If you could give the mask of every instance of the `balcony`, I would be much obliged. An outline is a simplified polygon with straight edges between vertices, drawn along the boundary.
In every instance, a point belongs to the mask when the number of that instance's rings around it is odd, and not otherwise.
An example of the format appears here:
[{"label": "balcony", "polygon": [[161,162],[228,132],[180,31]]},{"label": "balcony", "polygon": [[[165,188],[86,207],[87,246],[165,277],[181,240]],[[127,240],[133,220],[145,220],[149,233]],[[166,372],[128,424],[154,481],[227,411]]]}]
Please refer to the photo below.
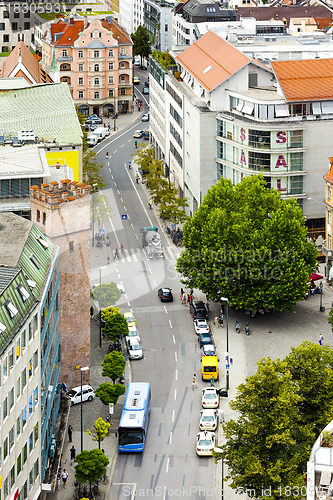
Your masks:
[{"label": "balcony", "polygon": [[65,56],[61,55],[63,56],[61,56],[57,58],[57,62],[64,62],[73,61],[73,57],[69,55]]},{"label": "balcony", "polygon": [[128,54],[129,53],[121,54],[119,51],[118,55],[118,59],[123,59],[121,60],[127,59],[131,60],[132,59],[132,55]]}]

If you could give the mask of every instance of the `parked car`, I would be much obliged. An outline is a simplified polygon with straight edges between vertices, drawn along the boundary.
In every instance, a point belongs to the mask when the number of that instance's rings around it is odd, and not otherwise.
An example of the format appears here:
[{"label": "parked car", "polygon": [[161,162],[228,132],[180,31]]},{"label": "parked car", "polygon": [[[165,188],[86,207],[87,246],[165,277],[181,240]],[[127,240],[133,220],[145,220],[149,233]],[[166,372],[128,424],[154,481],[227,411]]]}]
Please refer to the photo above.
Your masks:
[{"label": "parked car", "polygon": [[92,147],[96,145],[98,141],[98,139],[96,135],[92,134],[90,134],[87,138],[87,145],[90,147]]},{"label": "parked car", "polygon": [[96,118],[98,118],[100,117],[96,114],[92,114],[88,116],[87,119],[88,120]]},{"label": "parked car", "polygon": [[198,336],[201,333],[208,333],[210,332],[210,328],[206,319],[195,319],[193,322],[195,332]]},{"label": "parked car", "polygon": [[158,291],[158,295],[160,298],[161,302],[166,301],[172,302],[173,300],[172,288],[160,288]]},{"label": "parked car", "polygon": [[140,79],[138,77],[134,76],[133,79],[133,84],[135,85],[139,85],[140,83]]},{"label": "parked car", "polygon": [[190,303],[190,312],[192,315],[194,319],[208,319],[208,313],[205,304],[201,301],[194,301]]},{"label": "parked car", "polygon": [[147,80],[144,84],[144,86],[149,88],[149,83]]},{"label": "parked car", "polygon": [[148,121],[149,121],[149,113],[147,113],[143,115],[141,119],[141,121],[145,122]]},{"label": "parked car", "polygon": [[143,94],[149,94],[149,87],[143,87]]},{"label": "parked car", "polygon": [[132,312],[124,312],[123,315],[127,322],[128,323],[128,327],[134,327],[136,326],[136,322],[134,316]]},{"label": "parked car", "polygon": [[90,130],[93,131],[95,131],[98,127],[99,124],[93,123],[90,125]]},{"label": "parked car", "polygon": [[134,66],[136,67],[140,67],[141,61],[141,60],[140,56],[138,56],[134,58]]},{"label": "parked car", "polygon": [[198,337],[198,341],[201,349],[204,346],[202,345],[212,344],[213,342],[211,335],[208,333],[200,333]]},{"label": "parked car", "polygon": [[215,387],[208,387],[202,390],[202,407],[205,408],[218,408],[219,404],[219,396]]},{"label": "parked car", "polygon": [[137,339],[133,338],[131,338],[131,339],[127,341],[127,347],[128,355],[130,360],[143,359],[143,354],[142,347],[140,343]]},{"label": "parked car", "polygon": [[100,142],[108,135],[110,134],[108,127],[99,127],[92,133],[97,137],[97,141]]},{"label": "parked car", "polygon": [[[77,387],[75,387],[71,389],[66,393],[71,399],[71,405],[81,403],[81,386]],[[87,385],[83,385],[82,388],[82,400],[83,402],[87,401],[91,401],[93,400],[95,396],[95,392],[93,388],[91,386]]]},{"label": "parked car", "polygon": [[197,440],[196,451],[197,455],[202,456],[212,456],[212,452],[215,446],[215,433],[213,432],[207,431],[203,431],[197,434]]},{"label": "parked car", "polygon": [[200,411],[200,419],[199,426],[200,430],[202,430],[215,431],[217,427],[217,416],[214,409],[205,409]]},{"label": "parked car", "polygon": [[97,117],[88,118],[85,123],[88,124],[102,124],[102,119],[96,116]]},{"label": "parked car", "polygon": [[133,138],[141,138],[142,136],[143,131],[139,130],[136,130],[133,134]]},{"label": "parked car", "polygon": [[138,331],[136,327],[129,327],[129,331],[128,334],[125,339],[127,346],[127,342],[132,339],[137,339],[140,343],[140,336]]},{"label": "parked car", "polygon": [[203,344],[202,350],[203,356],[216,356],[216,350],[214,345],[212,344],[205,344],[204,346]]}]

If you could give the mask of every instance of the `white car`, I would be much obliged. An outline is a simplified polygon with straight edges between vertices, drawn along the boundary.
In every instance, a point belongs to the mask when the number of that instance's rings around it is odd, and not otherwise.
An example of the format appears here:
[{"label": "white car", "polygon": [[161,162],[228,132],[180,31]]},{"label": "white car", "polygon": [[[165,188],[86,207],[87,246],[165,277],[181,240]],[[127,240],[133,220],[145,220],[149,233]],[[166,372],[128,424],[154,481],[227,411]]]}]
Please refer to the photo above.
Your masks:
[{"label": "white car", "polygon": [[199,426],[200,430],[204,430],[215,431],[217,428],[217,419],[216,410],[212,409],[205,409],[200,411],[200,419]]},{"label": "white car", "polygon": [[197,455],[202,456],[212,456],[212,451],[214,450],[215,444],[215,433],[213,432],[207,431],[203,431],[197,434],[197,440],[196,451]]},{"label": "white car", "polygon": [[121,294],[125,293],[125,288],[124,286],[120,284],[116,284],[117,287]]},{"label": "white car", "polygon": [[138,330],[134,326],[128,328],[129,331],[127,336],[126,337],[126,345],[129,340],[136,339],[140,342],[140,336]]},{"label": "white car", "polygon": [[[71,405],[81,403],[81,386],[77,387],[75,387],[71,389],[66,393],[71,399]],[[95,392],[93,388],[91,386],[87,385],[83,385],[82,388],[82,401],[91,401],[93,400],[95,396]]]},{"label": "white car", "polygon": [[202,390],[202,407],[205,408],[218,408],[219,404],[219,396],[215,387],[208,387]]},{"label": "white car", "polygon": [[195,333],[198,335],[202,333],[210,333],[210,329],[206,319],[195,319],[193,322]]},{"label": "white car", "polygon": [[212,344],[207,344],[202,346],[202,350],[203,356],[216,356],[216,350],[214,345]]},{"label": "white car", "polygon": [[133,338],[131,338],[131,339],[127,341],[127,349],[130,361],[131,360],[143,359],[143,354],[142,347],[140,343],[137,339]]},{"label": "white car", "polygon": [[149,113],[145,114],[144,114],[141,119],[141,121],[145,122],[148,121],[149,121]]}]

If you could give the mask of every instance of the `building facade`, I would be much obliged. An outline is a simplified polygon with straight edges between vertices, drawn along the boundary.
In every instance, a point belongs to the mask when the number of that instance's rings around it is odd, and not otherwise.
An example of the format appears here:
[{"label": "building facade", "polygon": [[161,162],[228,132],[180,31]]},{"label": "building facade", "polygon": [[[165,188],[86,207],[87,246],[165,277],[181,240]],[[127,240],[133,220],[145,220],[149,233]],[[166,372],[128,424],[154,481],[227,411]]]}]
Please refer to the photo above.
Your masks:
[{"label": "building facade", "polygon": [[[0,269],[2,286],[0,292],[0,339],[1,381],[0,390],[1,412],[0,440],[1,446],[1,469],[3,498],[35,499],[39,497],[49,457],[52,437],[58,414],[60,391],[58,380],[60,365],[59,297],[58,292],[59,277],[57,269],[58,249],[29,221],[10,213],[1,213],[0,218],[0,234],[3,244],[0,251]],[[46,322],[46,310],[48,315]]]},{"label": "building facade", "polygon": [[324,241],[322,245],[322,251],[325,256],[325,276],[331,283],[333,279],[333,268],[332,264],[333,260],[332,233],[332,224],[333,202],[333,157],[330,157],[329,160],[330,165],[330,169],[328,173],[324,176],[325,184],[325,196],[324,201],[326,213],[325,214],[325,237]]},{"label": "building facade", "polygon": [[174,4],[173,2],[169,2],[165,0],[162,1],[158,0],[144,0],[144,25],[148,30],[153,49],[164,52],[167,52],[172,46],[172,20],[173,16],[172,12]]},{"label": "building facade", "polygon": [[50,24],[46,35],[43,41],[43,64],[46,69],[56,72],[60,81],[68,84],[74,103],[83,115],[94,113],[100,116],[109,116],[114,113],[126,113],[133,110],[133,73],[132,50],[133,43],[129,35],[110,16],[105,19],[93,19],[90,23],[86,20],[76,20],[72,17],[68,19],[64,18]]}]

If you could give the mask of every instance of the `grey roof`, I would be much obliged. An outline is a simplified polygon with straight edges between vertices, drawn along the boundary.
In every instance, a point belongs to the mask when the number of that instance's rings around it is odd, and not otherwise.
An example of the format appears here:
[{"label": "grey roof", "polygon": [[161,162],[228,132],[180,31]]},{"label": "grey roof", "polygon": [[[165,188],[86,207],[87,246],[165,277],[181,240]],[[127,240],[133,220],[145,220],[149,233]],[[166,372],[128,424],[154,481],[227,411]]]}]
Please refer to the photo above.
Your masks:
[{"label": "grey roof", "polygon": [[45,177],[50,175],[50,171],[47,162],[44,149],[35,146],[16,148],[10,147],[2,147],[0,150],[0,179],[24,178]]},{"label": "grey roof", "polygon": [[18,268],[4,267],[0,267],[0,294],[4,293],[3,292],[11,282],[14,278],[20,271]]},{"label": "grey roof", "polygon": [[0,265],[12,267],[17,267],[21,255],[25,244],[31,230],[33,223],[30,221],[11,213],[4,213],[0,213],[0,239],[1,243],[0,248]]},{"label": "grey roof", "polygon": [[36,136],[41,140],[49,143],[54,141],[60,145],[67,145],[71,144],[78,145],[82,145],[82,130],[78,119],[73,101],[67,83],[58,83],[56,84],[45,84],[19,89],[0,92],[0,132],[2,132],[7,136],[16,137],[19,131],[33,131]]},{"label": "grey roof", "polygon": [[99,40],[95,40],[91,42],[88,46],[88,48],[92,49],[96,49],[105,48],[105,45]]}]

